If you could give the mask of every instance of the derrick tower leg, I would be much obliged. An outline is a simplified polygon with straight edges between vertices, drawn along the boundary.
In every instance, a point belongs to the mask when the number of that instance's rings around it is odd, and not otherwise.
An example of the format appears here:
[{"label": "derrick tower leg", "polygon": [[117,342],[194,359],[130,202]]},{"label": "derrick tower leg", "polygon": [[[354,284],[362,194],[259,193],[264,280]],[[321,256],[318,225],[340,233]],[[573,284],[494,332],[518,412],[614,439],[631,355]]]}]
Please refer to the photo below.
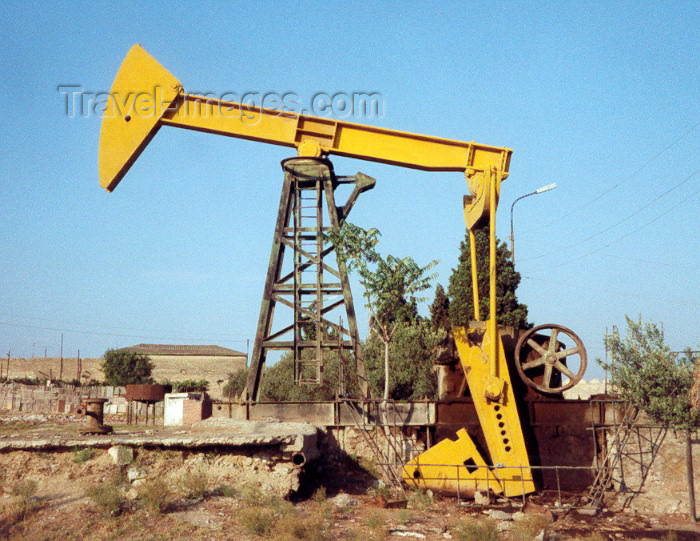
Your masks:
[{"label": "derrick tower leg", "polygon": [[[248,398],[255,401],[259,399],[261,378],[267,354],[269,350],[290,350],[294,360],[294,379],[296,384],[320,384],[323,380],[323,353],[333,351],[356,359],[361,391],[366,395],[365,373],[359,350],[359,339],[355,313],[346,267],[342,261],[337,261],[334,268],[328,258],[335,250],[325,236],[330,232],[339,232],[340,223],[348,214],[359,194],[373,187],[375,180],[361,173],[351,177],[336,177],[331,162],[322,158],[297,157],[283,160],[284,179],[275,231],[247,383]],[[336,206],[335,189],[340,184],[354,184],[354,188],[346,204],[341,207]],[[282,325],[274,327],[275,308],[278,304],[292,310],[291,317],[287,317]],[[291,265],[284,266],[285,248],[292,250]],[[344,306],[347,328],[338,322]]]}]

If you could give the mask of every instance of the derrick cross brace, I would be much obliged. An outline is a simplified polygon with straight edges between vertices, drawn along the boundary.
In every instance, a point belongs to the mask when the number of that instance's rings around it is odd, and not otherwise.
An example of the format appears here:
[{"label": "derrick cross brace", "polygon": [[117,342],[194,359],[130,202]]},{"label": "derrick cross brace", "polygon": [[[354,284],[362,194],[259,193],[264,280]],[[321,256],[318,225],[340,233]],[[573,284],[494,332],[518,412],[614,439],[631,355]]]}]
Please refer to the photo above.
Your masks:
[{"label": "derrick cross brace", "polygon": [[[331,162],[325,159],[300,157],[283,160],[284,180],[268,269],[247,383],[248,397],[259,400],[262,371],[268,350],[283,349],[293,351],[295,383],[322,383],[323,352],[341,349],[349,352],[355,357],[361,390],[366,395],[366,376],[359,349],[359,338],[354,307],[346,266],[342,260],[337,259],[337,270],[324,260],[334,251],[326,237],[327,232],[339,232],[340,222],[346,218],[360,194],[375,187],[375,179],[361,173],[351,177],[336,177]],[[272,327],[276,303],[293,309],[293,323],[273,332]],[[343,207],[336,206],[334,193],[337,185],[353,183],[355,187]],[[348,329],[331,321],[328,315],[343,304],[346,308]],[[285,246],[293,250],[293,269],[283,275]],[[324,198],[329,225],[325,226],[323,208]]]},{"label": "derrick cross brace", "polygon": [[112,192],[162,125],[297,148],[299,156],[314,157],[337,155],[427,171],[455,171],[464,173],[471,195],[464,200],[464,213],[471,244],[475,307],[479,307],[474,229],[490,223],[490,317],[484,322],[476,309],[476,324],[455,329],[454,335],[490,456],[488,466],[467,432],[459,430],[456,441],[444,440],[405,465],[403,475],[407,482],[439,490],[457,488],[466,480],[474,488],[494,488],[508,496],[534,491],[528,458],[496,319],[495,217],[501,181],[508,177],[511,149],[418,134],[277,110],[272,110],[185,93],[179,81],[139,45],[134,45],[125,58],[113,82],[102,121],[98,159],[100,185]]}]

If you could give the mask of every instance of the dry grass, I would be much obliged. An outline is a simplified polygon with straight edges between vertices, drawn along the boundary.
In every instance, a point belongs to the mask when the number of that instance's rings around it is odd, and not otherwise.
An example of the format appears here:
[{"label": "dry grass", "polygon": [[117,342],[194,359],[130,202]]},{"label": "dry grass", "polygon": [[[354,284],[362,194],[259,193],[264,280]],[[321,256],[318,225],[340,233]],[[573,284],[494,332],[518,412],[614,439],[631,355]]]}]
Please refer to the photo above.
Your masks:
[{"label": "dry grass", "polygon": [[21,522],[33,511],[39,507],[39,503],[36,497],[37,487],[37,482],[33,480],[22,480],[13,484],[10,488],[11,499],[4,504],[2,510],[2,514],[7,521],[14,523]]},{"label": "dry grass", "polygon": [[262,537],[270,537],[276,520],[276,514],[273,509],[262,507],[251,507],[241,510],[238,517],[238,521],[245,529],[251,535]]},{"label": "dry grass", "polygon": [[320,541],[327,538],[328,534],[328,527],[327,523],[319,513],[302,514],[298,512],[283,514],[277,521],[272,532],[274,540],[287,541]]},{"label": "dry grass", "polygon": [[407,525],[414,522],[415,518],[414,514],[411,510],[407,509],[399,509],[397,515],[397,522],[402,525]]},{"label": "dry grass", "polygon": [[422,489],[408,490],[407,499],[407,507],[412,509],[423,510],[429,509],[434,504],[434,497],[432,493]]},{"label": "dry grass", "polygon": [[198,470],[187,471],[178,476],[177,483],[179,490],[184,498],[193,499],[204,499],[208,494],[209,479],[207,473],[202,469],[196,469]]},{"label": "dry grass", "polygon": [[573,541],[608,541],[609,538],[603,534],[598,532],[593,533],[586,535],[588,536],[574,538]]},{"label": "dry grass", "polygon": [[320,490],[315,493],[313,499],[315,506],[303,512],[287,501],[272,494],[268,493],[253,485],[244,485],[241,490],[239,496],[240,501],[247,505],[238,514],[238,521],[248,533],[254,536],[282,541],[321,541],[328,538],[330,507],[326,498],[325,490]]},{"label": "dry grass", "polygon": [[126,506],[126,499],[122,490],[124,483],[120,476],[115,476],[104,483],[99,483],[91,485],[85,490],[85,494],[92,502],[104,515],[111,516],[118,516],[123,512]]},{"label": "dry grass", "polygon": [[544,530],[546,531],[549,521],[546,516],[535,514],[529,514],[514,523],[512,531],[513,541],[531,541]]},{"label": "dry grass", "polygon": [[389,533],[389,529],[386,515],[383,511],[375,510],[368,514],[365,524],[369,530],[368,534],[366,538],[373,540],[381,540],[386,538]]},{"label": "dry grass", "polygon": [[240,492],[235,488],[227,484],[223,484],[216,487],[209,493],[213,496],[228,498],[236,498],[240,496]]},{"label": "dry grass", "polygon": [[10,488],[10,492],[12,496],[18,497],[24,499],[29,499],[35,496],[37,491],[38,485],[35,480],[25,479],[26,480],[21,480],[13,484]]},{"label": "dry grass", "polygon": [[265,491],[253,484],[246,484],[241,488],[239,496],[241,501],[252,506],[271,508],[276,513],[281,514],[290,511],[294,505],[274,494]]},{"label": "dry grass", "polygon": [[155,477],[146,480],[143,484],[139,486],[138,490],[140,502],[148,509],[159,513],[163,513],[167,511],[172,495],[169,483],[161,477]]},{"label": "dry grass", "polygon": [[324,502],[327,498],[327,493],[326,488],[322,486],[315,491],[312,496],[312,500],[318,503],[320,503]]},{"label": "dry grass", "polygon": [[495,521],[489,518],[474,518],[470,517],[460,521],[452,530],[453,537],[459,541],[499,541],[500,538]]},{"label": "dry grass", "polygon": [[88,447],[86,448],[78,448],[74,450],[73,462],[80,464],[86,462],[91,459],[95,456],[95,449]]}]

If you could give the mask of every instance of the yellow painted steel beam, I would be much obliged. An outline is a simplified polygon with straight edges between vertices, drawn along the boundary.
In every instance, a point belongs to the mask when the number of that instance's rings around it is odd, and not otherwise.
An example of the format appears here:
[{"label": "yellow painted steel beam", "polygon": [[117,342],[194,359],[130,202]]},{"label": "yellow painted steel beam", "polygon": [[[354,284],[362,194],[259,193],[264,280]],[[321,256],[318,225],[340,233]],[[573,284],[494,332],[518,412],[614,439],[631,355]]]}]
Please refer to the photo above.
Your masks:
[{"label": "yellow painted steel beam", "polygon": [[472,497],[476,491],[486,491],[491,490],[499,494],[503,492],[503,487],[479,453],[473,441],[464,428],[456,432],[457,440],[446,438],[404,465],[401,476],[406,484],[443,493],[449,493],[466,497]]},{"label": "yellow painted steel beam", "polygon": [[[506,496],[514,496],[535,491],[528,454],[500,333],[497,336],[497,344],[492,343],[492,331],[488,330],[489,322],[485,324],[474,324],[469,328],[459,327],[454,330],[454,337],[479,420],[493,465],[499,465],[503,467],[492,470],[502,485]],[[492,383],[492,356],[490,352],[494,347],[498,349],[497,360],[497,371],[501,389],[498,399],[488,399],[489,387]]]},{"label": "yellow painted steel beam", "polygon": [[470,181],[470,188],[474,193],[479,181],[472,186],[472,177],[483,175],[492,168],[498,169],[502,181],[508,173],[512,150],[505,148],[411,133],[285,111],[261,108],[199,96],[184,94],[180,82],[139,45],[134,45],[121,65],[111,89],[101,128],[99,151],[100,184],[109,191],[113,190],[161,126],[166,125],[297,148],[298,154],[313,156],[331,154],[430,171],[463,171]]},{"label": "yellow painted steel beam", "polygon": [[445,439],[410,461],[403,467],[403,479],[407,484],[439,491],[470,496],[474,491],[491,490],[509,497],[513,497],[534,492],[535,488],[525,441],[500,335],[495,346],[499,349],[498,362],[498,372],[501,383],[500,396],[493,400],[487,398],[488,388],[492,383],[491,366],[491,333],[487,330],[488,322],[473,325],[468,329],[462,327],[455,329],[454,336],[458,350],[490,457],[490,465],[486,468],[486,462],[465,429],[458,431],[456,440]]},{"label": "yellow painted steel beam", "polygon": [[181,86],[177,79],[164,68],[140,46],[134,45],[127,54],[114,80],[102,119],[98,155],[98,167],[101,186],[109,191],[113,190],[159,129],[161,117],[165,109],[173,105],[181,91]]}]

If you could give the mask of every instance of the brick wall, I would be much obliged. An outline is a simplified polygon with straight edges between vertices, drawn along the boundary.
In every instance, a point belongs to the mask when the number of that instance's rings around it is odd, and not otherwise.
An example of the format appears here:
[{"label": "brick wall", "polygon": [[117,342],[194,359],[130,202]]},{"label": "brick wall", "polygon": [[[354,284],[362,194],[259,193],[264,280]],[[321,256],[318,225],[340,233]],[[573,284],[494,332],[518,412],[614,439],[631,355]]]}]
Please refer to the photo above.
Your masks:
[{"label": "brick wall", "polygon": [[15,411],[39,413],[75,413],[84,398],[105,398],[116,401],[124,395],[125,391],[123,387],[78,387],[68,386],[64,387],[29,385],[10,383],[0,385],[0,411]]},{"label": "brick wall", "polygon": [[188,399],[183,401],[183,425],[187,426],[201,420],[206,419],[212,416],[212,401],[206,398],[203,400]]}]

